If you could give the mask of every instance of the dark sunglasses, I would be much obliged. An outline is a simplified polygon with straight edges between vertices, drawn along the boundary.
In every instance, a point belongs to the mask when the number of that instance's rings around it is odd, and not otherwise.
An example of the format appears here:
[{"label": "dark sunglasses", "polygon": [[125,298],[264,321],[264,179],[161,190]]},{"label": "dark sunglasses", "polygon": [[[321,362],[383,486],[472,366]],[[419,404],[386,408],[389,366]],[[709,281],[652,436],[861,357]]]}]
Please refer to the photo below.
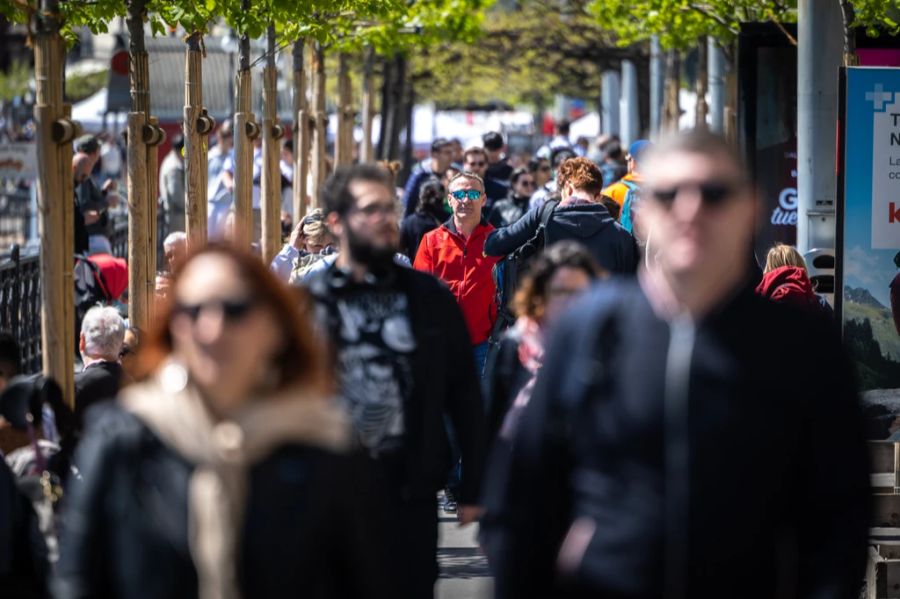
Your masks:
[{"label": "dark sunglasses", "polygon": [[526,187],[533,187],[535,186],[535,182],[531,180],[527,180],[523,181],[520,181],[519,184]]},{"label": "dark sunglasses", "polygon": [[182,314],[188,316],[190,320],[196,322],[200,315],[205,310],[214,309],[220,311],[226,321],[237,321],[248,315],[255,305],[255,301],[251,299],[242,299],[240,300],[211,300],[204,302],[194,304],[176,303],[174,309],[175,314]]},{"label": "dark sunglasses", "polygon": [[685,190],[695,190],[699,193],[701,200],[704,205],[713,207],[722,205],[733,196],[739,189],[739,184],[733,182],[717,181],[709,181],[707,182],[687,182],[673,187],[649,190],[649,195],[662,205],[669,207],[674,203],[679,193]]},{"label": "dark sunglasses", "polygon": [[476,201],[480,199],[483,193],[479,190],[470,189],[468,190],[458,190],[450,192],[450,195],[458,201]]},{"label": "dark sunglasses", "polygon": [[467,167],[480,168],[486,166],[486,162],[471,162],[466,164]]},{"label": "dark sunglasses", "polygon": [[540,166],[538,170],[539,170],[542,172],[549,172],[551,171],[551,167],[548,165],[543,165],[541,166]]}]

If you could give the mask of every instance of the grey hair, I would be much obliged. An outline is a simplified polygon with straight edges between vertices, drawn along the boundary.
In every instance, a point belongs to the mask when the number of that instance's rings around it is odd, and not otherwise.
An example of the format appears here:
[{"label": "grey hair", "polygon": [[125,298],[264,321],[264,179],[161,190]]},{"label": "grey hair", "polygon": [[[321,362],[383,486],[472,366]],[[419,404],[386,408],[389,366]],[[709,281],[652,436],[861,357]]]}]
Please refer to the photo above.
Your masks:
[{"label": "grey hair", "polygon": [[452,177],[448,183],[448,191],[453,182],[461,178],[464,178],[472,180],[477,181],[481,187],[481,191],[485,191],[485,187],[484,180],[480,176],[475,173],[467,171],[462,171]]},{"label": "grey hair", "polygon": [[164,239],[163,244],[165,248],[171,247],[180,241],[187,241],[186,233],[182,231],[176,231],[171,233]]},{"label": "grey hair", "polygon": [[117,359],[123,345],[126,327],[125,323],[117,309],[109,306],[96,306],[89,309],[83,318],[81,333],[84,339],[84,355],[93,358],[103,358],[111,360]]}]

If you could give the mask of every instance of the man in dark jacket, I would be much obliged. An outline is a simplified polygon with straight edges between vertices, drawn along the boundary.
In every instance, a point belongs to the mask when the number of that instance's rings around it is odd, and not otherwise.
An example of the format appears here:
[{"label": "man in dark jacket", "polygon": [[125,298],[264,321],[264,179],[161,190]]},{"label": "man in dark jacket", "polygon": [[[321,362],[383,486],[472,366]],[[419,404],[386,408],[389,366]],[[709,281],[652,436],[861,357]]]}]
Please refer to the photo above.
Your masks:
[{"label": "man in dark jacket", "polygon": [[463,478],[458,492],[460,524],[472,523],[480,513],[476,505],[483,468],[485,427],[481,397],[465,323],[452,295],[435,277],[396,265],[392,259],[398,248],[398,225],[389,179],[384,171],[368,164],[338,169],[325,185],[323,199],[329,227],[339,240],[341,249],[336,263],[306,282],[315,303],[317,316],[333,346],[340,395],[355,423],[360,443],[370,452],[374,467],[390,492],[388,513],[371,515],[386,519],[392,532],[389,554],[396,565],[396,580],[402,587],[396,597],[415,599],[432,596],[437,574],[437,491],[442,487],[451,464],[444,417],[448,416],[454,427],[462,456]]},{"label": "man in dark jacket", "polygon": [[88,310],[83,319],[79,342],[79,347],[84,365],[83,370],[75,375],[74,381],[75,395],[75,413],[80,429],[86,409],[99,402],[114,399],[118,393],[122,382],[123,371],[119,361],[119,356],[124,340],[126,325],[115,308],[98,306]]},{"label": "man in dark jacket", "polygon": [[[602,185],[602,175],[597,167],[586,158],[573,158],[563,162],[559,169],[558,182],[563,200],[555,207],[543,233],[545,247],[559,240],[572,240],[584,244],[601,267],[612,273],[631,274],[637,269],[638,255],[634,238],[613,219],[604,205],[598,201]],[[541,223],[543,214],[541,208],[530,211],[513,224],[495,231],[488,236],[484,248],[486,255],[503,256],[511,253],[534,237]]]},{"label": "man in dark jacket", "polygon": [[806,315],[756,296],[747,282],[746,248],[751,246],[756,212],[755,196],[736,155],[724,140],[704,133],[688,133],[661,142],[650,158],[642,216],[653,231],[657,253],[636,279],[603,284],[573,306],[553,333],[535,391],[522,419],[511,457],[485,478],[494,484],[485,502],[484,543],[496,576],[497,596],[518,598],[565,596],[637,598],[733,597],[856,598],[863,577],[868,531],[868,469],[857,396],[849,363],[831,329]]},{"label": "man in dark jacket", "polygon": [[403,198],[404,210],[404,216],[408,216],[414,213],[419,203],[420,189],[423,184],[432,177],[441,178],[451,164],[453,155],[453,145],[451,141],[445,138],[437,138],[432,142],[430,160],[417,164],[410,176],[406,185]]}]

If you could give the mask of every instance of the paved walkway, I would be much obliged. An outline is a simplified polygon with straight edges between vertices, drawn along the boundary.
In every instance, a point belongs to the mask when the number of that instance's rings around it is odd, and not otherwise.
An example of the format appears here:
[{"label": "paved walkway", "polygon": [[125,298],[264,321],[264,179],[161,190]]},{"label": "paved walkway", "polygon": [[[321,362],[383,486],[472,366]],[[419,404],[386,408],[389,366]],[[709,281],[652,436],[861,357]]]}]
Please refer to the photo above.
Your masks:
[{"label": "paved walkway", "polygon": [[438,560],[441,572],[436,588],[436,599],[490,599],[492,595],[492,582],[490,577],[486,559],[476,543],[477,525],[469,525],[460,529],[455,516],[447,515],[440,512]]}]

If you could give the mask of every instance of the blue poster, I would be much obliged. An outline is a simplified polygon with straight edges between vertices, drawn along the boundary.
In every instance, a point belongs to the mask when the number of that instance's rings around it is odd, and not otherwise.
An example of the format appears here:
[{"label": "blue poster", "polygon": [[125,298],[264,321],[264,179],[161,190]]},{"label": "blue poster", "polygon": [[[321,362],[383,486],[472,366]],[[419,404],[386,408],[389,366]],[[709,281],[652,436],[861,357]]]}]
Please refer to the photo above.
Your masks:
[{"label": "blue poster", "polygon": [[844,149],[843,330],[845,342],[856,364],[863,390],[900,388],[900,68],[847,68]]}]

